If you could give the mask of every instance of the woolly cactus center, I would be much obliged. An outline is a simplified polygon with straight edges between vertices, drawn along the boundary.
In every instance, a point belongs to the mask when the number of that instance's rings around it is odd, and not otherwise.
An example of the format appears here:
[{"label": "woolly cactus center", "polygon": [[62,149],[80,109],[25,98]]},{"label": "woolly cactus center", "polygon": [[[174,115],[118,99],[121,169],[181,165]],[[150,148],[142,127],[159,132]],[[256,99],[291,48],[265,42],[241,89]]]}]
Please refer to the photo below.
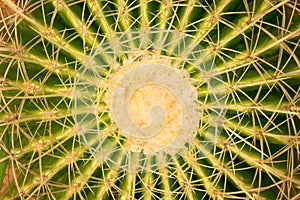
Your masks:
[{"label": "woolly cactus center", "polygon": [[124,147],[127,151],[138,152],[142,152],[145,154],[150,154],[162,150],[167,153],[175,153],[187,143],[192,141],[196,130],[199,118],[196,109],[196,96],[193,88],[185,77],[184,70],[180,70],[170,64],[167,59],[160,58],[160,56],[151,55],[145,52],[144,54],[140,54],[139,59],[133,59],[137,56],[132,56],[131,60],[129,59],[112,75],[109,81],[113,87],[109,88],[107,97],[113,119],[120,129],[121,134],[127,137],[128,141]]},{"label": "woolly cactus center", "polygon": [[150,126],[152,121],[150,113],[153,113],[153,117],[157,117],[160,113],[154,113],[153,109],[155,106],[159,106],[163,109],[165,114],[165,118],[164,123],[161,124],[160,131],[149,135],[150,139],[146,141],[141,141],[131,145],[131,151],[136,151],[142,149],[146,152],[152,152],[165,146],[174,140],[179,131],[181,122],[181,111],[180,105],[176,97],[170,90],[163,86],[154,83],[150,83],[139,88],[133,93],[129,101],[129,106],[128,110],[129,116],[132,122],[137,125],[142,127],[146,127]]}]

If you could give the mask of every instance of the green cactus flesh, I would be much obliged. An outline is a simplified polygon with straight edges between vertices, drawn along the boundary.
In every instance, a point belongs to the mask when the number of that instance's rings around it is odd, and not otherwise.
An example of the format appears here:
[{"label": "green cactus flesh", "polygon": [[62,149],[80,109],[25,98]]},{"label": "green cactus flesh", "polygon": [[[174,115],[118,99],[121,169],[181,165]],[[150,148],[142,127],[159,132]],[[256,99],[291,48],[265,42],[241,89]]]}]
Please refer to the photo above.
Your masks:
[{"label": "green cactus flesh", "polygon": [[[4,177],[0,199],[271,199],[300,199],[300,57],[300,3],[296,0],[219,0],[132,0],[0,0],[0,183]],[[145,107],[163,104],[167,109],[164,114],[172,119],[157,136],[142,138],[124,134],[112,111],[114,88],[120,78],[142,66],[157,66],[157,73],[164,68],[158,66],[169,66],[170,72],[181,75],[175,86],[187,83],[195,94],[195,100],[191,100],[191,112],[197,111],[196,130],[192,132],[192,138],[181,137],[188,142],[174,152],[175,145],[166,145],[181,133],[179,129],[184,126],[189,127],[180,113],[181,105],[188,102],[171,90],[155,83],[139,87],[131,97],[130,101],[132,120],[148,119],[152,111]],[[77,94],[84,89],[89,93]],[[170,105],[170,101],[179,103]],[[139,98],[147,98],[145,102]]]}]

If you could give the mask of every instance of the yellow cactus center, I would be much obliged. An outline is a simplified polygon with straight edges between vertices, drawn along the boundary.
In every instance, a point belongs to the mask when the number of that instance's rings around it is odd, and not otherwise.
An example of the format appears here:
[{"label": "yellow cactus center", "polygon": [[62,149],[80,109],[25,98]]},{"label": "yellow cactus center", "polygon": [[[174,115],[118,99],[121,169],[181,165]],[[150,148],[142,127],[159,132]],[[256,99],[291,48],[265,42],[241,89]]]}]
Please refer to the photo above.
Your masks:
[{"label": "yellow cactus center", "polygon": [[[193,129],[189,131],[190,123],[197,124],[198,119],[197,114],[186,115],[195,112],[194,103],[195,99],[192,87],[187,80],[187,76],[188,72],[172,65],[170,60],[163,58],[155,52],[146,52],[138,52],[129,56],[121,65],[114,66],[115,72],[111,74],[106,85],[109,85],[106,95],[106,102],[110,107],[111,113],[111,117],[120,128],[120,133],[127,137],[126,144],[122,146],[126,151],[137,152],[141,152],[145,154],[151,154],[164,149],[168,152],[171,152],[186,142],[192,141],[193,137]],[[178,136],[183,138],[178,140]]]},{"label": "yellow cactus center", "polygon": [[139,126],[148,127],[151,123],[151,118],[149,114],[152,107],[158,105],[162,107],[166,114],[166,118],[164,123],[159,132],[148,140],[138,140],[130,137],[130,147],[131,151],[139,151],[143,150],[144,153],[150,153],[162,148],[168,144],[173,141],[179,131],[181,122],[181,109],[177,99],[173,93],[167,88],[161,85],[153,83],[150,83],[139,88],[133,93],[129,101],[129,106],[128,110],[129,116],[133,123]]}]

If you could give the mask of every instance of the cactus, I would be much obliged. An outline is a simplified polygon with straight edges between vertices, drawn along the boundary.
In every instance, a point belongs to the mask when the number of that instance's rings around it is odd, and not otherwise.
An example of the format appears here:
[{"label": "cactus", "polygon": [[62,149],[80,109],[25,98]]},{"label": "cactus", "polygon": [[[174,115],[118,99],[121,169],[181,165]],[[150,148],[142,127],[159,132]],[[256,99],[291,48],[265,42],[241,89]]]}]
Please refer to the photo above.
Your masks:
[{"label": "cactus", "polygon": [[2,187],[0,194],[1,199],[292,199],[300,199],[300,164],[299,160],[300,120],[300,3],[296,0],[245,0],[241,1],[233,0],[138,0],[129,1],[119,0],[0,0],[0,180]]}]

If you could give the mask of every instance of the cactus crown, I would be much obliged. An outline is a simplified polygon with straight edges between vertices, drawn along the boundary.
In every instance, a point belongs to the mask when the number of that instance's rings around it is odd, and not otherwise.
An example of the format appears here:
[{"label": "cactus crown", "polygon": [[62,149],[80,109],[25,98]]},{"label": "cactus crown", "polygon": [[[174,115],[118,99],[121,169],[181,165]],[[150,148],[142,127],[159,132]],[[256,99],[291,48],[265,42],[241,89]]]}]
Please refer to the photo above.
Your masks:
[{"label": "cactus crown", "polygon": [[300,127],[300,89],[299,85],[300,71],[300,3],[296,0],[268,0],[264,1],[250,0],[239,1],[235,0],[190,1],[178,0],[102,0],[0,0],[0,182],[4,181],[0,197],[4,199],[299,199],[300,187],[299,141]]}]

